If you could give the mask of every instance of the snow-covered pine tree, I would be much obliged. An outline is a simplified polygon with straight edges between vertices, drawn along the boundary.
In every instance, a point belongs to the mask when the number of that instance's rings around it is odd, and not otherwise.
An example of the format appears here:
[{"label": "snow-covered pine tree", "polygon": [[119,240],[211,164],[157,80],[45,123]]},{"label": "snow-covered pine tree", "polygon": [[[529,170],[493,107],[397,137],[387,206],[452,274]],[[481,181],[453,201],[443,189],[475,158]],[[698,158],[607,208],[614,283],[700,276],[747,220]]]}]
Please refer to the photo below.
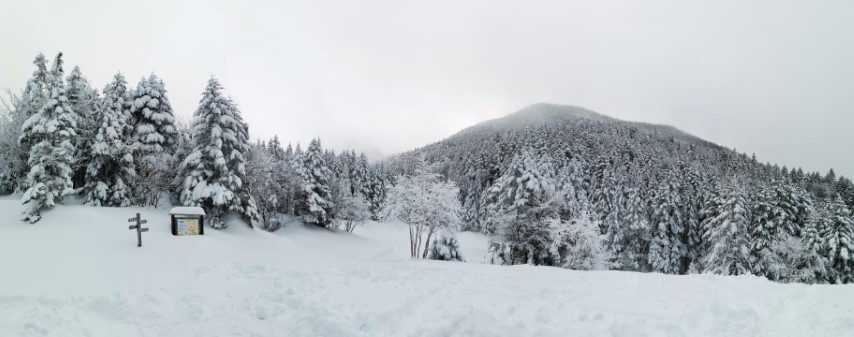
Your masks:
[{"label": "snow-covered pine tree", "polygon": [[84,188],[85,203],[94,206],[113,206],[126,207],[131,205],[133,195],[130,184],[134,181],[135,173],[132,151],[125,138],[127,134],[129,110],[132,106],[126,80],[121,73],[117,73],[111,82],[104,89],[104,97],[94,140],[89,148],[89,160],[86,172],[86,184]]},{"label": "snow-covered pine tree", "polygon": [[225,228],[224,216],[230,211],[238,212],[252,227],[252,222],[258,219],[255,203],[244,185],[245,178],[245,166],[243,154],[249,150],[246,127],[239,115],[240,114],[233,102],[222,94],[222,87],[217,79],[212,77],[208,83],[199,106],[194,115],[192,126],[192,136],[193,152],[181,163],[179,177],[183,184],[179,194],[179,199],[183,205],[203,207],[207,212],[206,223],[216,229]]},{"label": "snow-covered pine tree", "polygon": [[548,153],[537,154],[535,150],[527,147],[514,157],[510,165],[486,192],[486,202],[490,205],[487,209],[487,216],[484,222],[486,228],[495,228],[511,248],[512,263],[517,264],[528,263],[538,265],[558,265],[560,258],[558,252],[551,249],[557,240],[554,236],[554,231],[548,228],[554,219],[558,219],[561,206],[561,199],[557,192],[554,163]]},{"label": "snow-covered pine tree", "polygon": [[163,81],[152,73],[147,79],[142,78],[132,96],[133,105],[130,112],[133,129],[131,140],[134,149],[146,153],[165,153],[170,155],[174,154],[177,143],[177,130],[175,126],[174,114]]},{"label": "snow-covered pine tree", "polygon": [[722,190],[719,194],[720,200],[715,204],[720,208],[714,212],[716,216],[708,222],[709,229],[704,240],[710,243],[710,248],[704,259],[705,270],[713,273],[727,275],[751,274],[750,257],[750,238],[748,228],[750,221],[750,210],[745,189],[740,181],[733,179],[722,185]]},{"label": "snow-covered pine tree", "polygon": [[757,275],[763,275],[772,280],[778,280],[785,272],[785,264],[781,255],[773,249],[777,243],[784,239],[780,230],[780,223],[786,221],[784,212],[778,206],[776,196],[772,187],[767,185],[760,185],[757,191],[751,212],[752,216],[752,221],[750,225],[751,245],[751,262],[752,272]]},{"label": "snow-covered pine tree", "polygon": [[828,281],[832,283],[850,283],[854,282],[854,220],[852,220],[851,212],[847,207],[841,197],[837,197],[829,201],[826,206],[827,210],[825,217],[821,220],[823,223],[820,227],[820,237],[822,242],[824,254],[831,270]]},{"label": "snow-covered pine tree", "polygon": [[[354,193],[358,193],[367,199],[369,192],[369,166],[367,156],[362,152],[354,161],[353,167],[351,170],[351,180]],[[351,154],[355,157],[355,151]]]},{"label": "snow-covered pine tree", "polygon": [[302,217],[305,223],[325,227],[329,226],[334,218],[334,207],[330,192],[330,177],[332,173],[326,165],[321,144],[319,139],[313,139],[310,143],[303,159],[304,175],[302,193],[302,199],[298,202],[299,213]]},{"label": "snow-covered pine tree", "polygon": [[369,211],[373,220],[379,220],[381,217],[381,211],[385,202],[387,193],[387,184],[388,182],[385,178],[383,169],[380,166],[369,169],[368,174],[368,182],[366,186],[367,191],[366,198],[369,204]]},{"label": "snow-covered pine tree", "polygon": [[821,235],[824,231],[824,227],[828,223],[823,219],[828,219],[828,211],[824,204],[819,204],[810,215],[808,220],[803,230],[803,234],[795,244],[791,244],[790,254],[787,254],[787,265],[791,267],[788,271],[788,276],[783,280],[791,282],[814,283],[828,282],[831,278],[831,270],[826,256],[826,252]]},{"label": "snow-covered pine tree", "polygon": [[799,237],[808,220],[812,202],[794,187],[781,181],[775,181],[770,184],[764,184],[760,185],[753,203],[751,231],[751,248],[753,272],[758,275],[762,275],[772,280],[778,280],[790,274],[786,261],[790,260],[784,251],[775,251],[776,248],[792,250],[787,241],[798,241],[791,238]]},{"label": "snow-covered pine tree", "polygon": [[18,102],[14,107],[15,109],[10,126],[18,129],[14,132],[19,136],[13,139],[16,144],[12,144],[18,149],[15,149],[16,154],[10,159],[11,171],[11,177],[14,181],[14,191],[22,193],[30,187],[28,184],[28,175],[30,171],[29,160],[29,154],[33,144],[31,139],[22,137],[23,124],[32,116],[39,112],[50,97],[51,93],[48,89],[48,79],[50,74],[47,69],[47,61],[43,54],[39,53],[35,58],[33,62],[37,67],[32,76],[27,82],[27,84]]},{"label": "snow-covered pine tree", "polygon": [[74,172],[72,178],[72,182],[75,189],[81,189],[86,183],[86,172],[91,160],[91,155],[90,150],[95,139],[101,117],[100,114],[102,109],[99,94],[96,89],[92,88],[88,80],[82,73],[79,67],[75,66],[66,79],[67,83],[67,95],[70,106],[75,113],[78,134],[74,141],[76,149],[75,160],[73,167]]},{"label": "snow-covered pine tree", "polygon": [[41,211],[46,208],[51,208],[58,202],[62,201],[63,196],[73,191],[71,181],[72,168],[75,149],[73,141],[76,136],[76,121],[66,96],[66,90],[63,76],[62,59],[61,51],[54,61],[47,83],[47,89],[50,93],[49,98],[41,109],[24,123],[21,139],[21,144],[32,144],[29,155],[28,162],[31,169],[27,177],[27,188],[22,197],[23,204],[29,205],[29,209],[24,214],[23,220],[35,223],[41,219]]},{"label": "snow-covered pine tree", "polygon": [[277,139],[273,140],[267,146],[262,142],[256,143],[246,155],[246,184],[251,190],[253,199],[257,201],[258,211],[262,229],[269,231],[276,231],[285,225],[285,219],[282,205],[286,200],[283,186],[278,183],[277,175],[282,175],[285,168],[281,166],[282,161],[279,153],[281,149]]},{"label": "snow-covered pine tree", "polygon": [[684,271],[688,271],[693,264],[702,258],[701,252],[699,247],[702,247],[702,236],[703,232],[700,220],[702,218],[701,211],[704,193],[703,178],[695,166],[684,162],[680,161],[680,171],[682,172],[683,182],[681,185],[682,203],[681,208],[684,230],[684,236],[683,240],[686,244],[687,252],[684,258],[682,267]]},{"label": "snow-covered pine tree", "polygon": [[652,236],[648,255],[648,259],[653,271],[671,274],[677,274],[686,272],[682,268],[682,259],[687,253],[687,247],[683,239],[684,231],[680,206],[681,202],[679,192],[678,179],[673,171],[669,171],[659,186],[655,196],[653,216],[651,220]]},{"label": "snow-covered pine tree", "polygon": [[611,233],[609,237],[609,245],[611,249],[611,253],[620,269],[624,270],[639,271],[644,270],[648,264],[647,251],[650,239],[649,234],[650,229],[649,222],[646,216],[645,203],[642,199],[638,188],[631,187],[623,189],[624,201],[620,222],[625,225],[620,233]]},{"label": "snow-covered pine tree", "polygon": [[132,94],[133,105],[131,110],[130,124],[132,128],[130,140],[134,153],[137,177],[134,183],[136,194],[136,203],[142,205],[151,205],[156,206],[163,194],[167,192],[174,177],[174,163],[180,159],[174,157],[178,143],[178,134],[171,105],[166,92],[164,83],[156,75],[151,74],[148,79],[142,78]]}]

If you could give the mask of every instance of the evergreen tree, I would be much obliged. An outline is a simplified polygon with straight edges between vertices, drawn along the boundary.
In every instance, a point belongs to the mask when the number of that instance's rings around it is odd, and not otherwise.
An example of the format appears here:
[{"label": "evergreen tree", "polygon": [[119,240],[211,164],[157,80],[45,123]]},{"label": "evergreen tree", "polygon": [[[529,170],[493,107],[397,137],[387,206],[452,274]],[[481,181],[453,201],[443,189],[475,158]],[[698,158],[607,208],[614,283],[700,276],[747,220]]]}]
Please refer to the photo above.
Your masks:
[{"label": "evergreen tree", "polygon": [[95,139],[89,148],[90,158],[86,172],[86,184],[84,190],[86,204],[97,206],[116,206],[125,207],[131,205],[133,195],[130,184],[134,181],[135,173],[132,152],[124,137],[127,133],[129,110],[132,105],[124,76],[119,73],[114,76],[113,81],[105,87],[104,94],[103,109],[100,113]]},{"label": "evergreen tree", "polygon": [[852,220],[851,213],[841,198],[837,197],[827,203],[825,217],[821,219],[820,232],[824,255],[829,264],[830,270],[831,268],[829,281],[832,283],[850,283],[854,282],[854,220]]},{"label": "evergreen tree", "polygon": [[74,156],[75,160],[73,167],[74,171],[72,181],[74,188],[82,188],[86,183],[86,172],[91,160],[91,154],[90,150],[95,140],[101,117],[101,113],[100,98],[97,90],[91,87],[89,82],[83,75],[79,67],[75,66],[67,78],[67,95],[70,106],[75,113],[78,134],[74,141],[77,150]]},{"label": "evergreen tree", "polygon": [[751,273],[750,258],[750,239],[748,229],[750,221],[749,207],[747,199],[747,193],[738,181],[733,180],[723,186],[720,196],[720,200],[716,203],[720,208],[715,211],[716,217],[709,221],[709,230],[703,239],[711,244],[708,254],[704,258],[704,264],[705,270],[724,275],[738,275]]},{"label": "evergreen tree", "polygon": [[28,163],[31,168],[27,178],[27,184],[28,188],[22,197],[22,203],[31,205],[25,213],[23,220],[34,223],[41,219],[41,210],[53,207],[57,202],[61,202],[64,195],[72,192],[71,175],[75,149],[73,141],[76,136],[76,123],[73,111],[69,105],[63,76],[62,59],[62,53],[58,53],[47,81],[47,88],[50,93],[49,98],[41,109],[24,123],[21,144],[32,144],[29,155]]},{"label": "evergreen tree", "polygon": [[774,197],[776,197],[770,186],[760,186],[752,209],[752,222],[750,226],[752,262],[753,272],[758,275],[764,275],[772,280],[778,278],[780,274],[780,269],[781,258],[776,252],[771,249],[774,243],[778,240],[780,235],[777,222],[778,216],[781,212],[777,207]]},{"label": "evergreen tree", "polygon": [[10,179],[14,180],[14,190],[18,192],[24,192],[30,187],[28,184],[28,175],[30,171],[29,160],[29,155],[34,143],[34,139],[26,137],[22,137],[23,127],[24,123],[31,117],[40,111],[52,94],[49,89],[48,85],[48,81],[50,74],[47,69],[47,61],[43,54],[39,53],[36,57],[33,62],[37,67],[32,76],[28,81],[13,114],[11,127],[16,128],[16,132],[19,136],[12,145],[17,147],[9,160],[11,175]]},{"label": "evergreen tree", "polygon": [[133,105],[130,112],[133,131],[131,139],[132,145],[136,151],[141,151],[147,154],[153,153],[157,154],[166,153],[170,155],[174,154],[177,143],[177,130],[175,126],[174,114],[163,83],[156,75],[151,74],[148,79],[141,79],[136,89],[132,94]]},{"label": "evergreen tree", "polygon": [[682,266],[682,259],[687,253],[686,244],[683,240],[683,225],[680,204],[679,186],[675,174],[671,171],[660,185],[655,196],[654,211],[652,218],[652,236],[650,244],[648,259],[653,271],[672,274],[683,273]]},{"label": "evergreen tree", "polygon": [[560,260],[559,252],[555,248],[555,230],[548,227],[556,222],[552,221],[559,218],[560,200],[558,196],[556,182],[553,176],[555,172],[554,163],[548,154],[537,155],[533,149],[527,148],[515,157],[510,165],[487,192],[487,200],[491,205],[487,211],[489,215],[486,221],[486,228],[496,228],[498,232],[511,247],[512,263],[527,263],[539,265],[557,265]]},{"label": "evergreen tree", "polygon": [[174,166],[181,159],[173,157],[177,150],[179,139],[171,106],[163,82],[153,74],[148,79],[142,78],[132,96],[133,105],[130,112],[130,142],[134,155],[134,160],[137,177],[134,182],[136,195],[136,204],[156,207],[162,197],[168,190],[171,182],[175,179]]},{"label": "evergreen tree", "polygon": [[641,198],[638,188],[624,188],[624,203],[620,221],[623,226],[622,231],[609,233],[609,245],[611,248],[611,253],[621,269],[626,270],[641,271],[648,263],[648,259],[646,255],[650,240],[649,235],[650,228],[648,220],[646,217],[645,204]]},{"label": "evergreen tree", "polygon": [[321,144],[319,139],[313,139],[310,143],[303,159],[303,178],[302,199],[298,202],[299,213],[302,217],[305,223],[325,227],[329,226],[334,218],[332,198],[330,192],[330,178],[331,172],[327,166],[323,154]]},{"label": "evergreen tree", "polygon": [[203,207],[207,212],[206,223],[217,230],[226,227],[223,217],[230,211],[237,211],[252,227],[252,222],[258,220],[255,203],[244,184],[246,177],[245,159],[243,154],[249,151],[247,140],[248,133],[235,104],[221,93],[222,87],[213,76],[208,83],[199,106],[194,115],[192,126],[192,137],[193,151],[181,164],[179,179],[184,183],[178,197],[183,205]]}]

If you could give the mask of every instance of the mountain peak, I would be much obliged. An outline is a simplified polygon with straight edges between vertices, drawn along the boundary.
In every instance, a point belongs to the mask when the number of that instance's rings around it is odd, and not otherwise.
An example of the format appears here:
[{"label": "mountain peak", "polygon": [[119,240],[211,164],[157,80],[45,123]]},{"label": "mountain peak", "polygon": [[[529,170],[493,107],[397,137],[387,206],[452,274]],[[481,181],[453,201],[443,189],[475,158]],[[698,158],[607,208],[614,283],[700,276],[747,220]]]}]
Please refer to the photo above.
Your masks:
[{"label": "mountain peak", "polygon": [[510,119],[523,118],[533,120],[561,120],[581,118],[602,121],[616,121],[612,118],[578,106],[554,104],[550,103],[536,103],[528,106],[517,112],[511,114],[504,117],[504,119]]}]

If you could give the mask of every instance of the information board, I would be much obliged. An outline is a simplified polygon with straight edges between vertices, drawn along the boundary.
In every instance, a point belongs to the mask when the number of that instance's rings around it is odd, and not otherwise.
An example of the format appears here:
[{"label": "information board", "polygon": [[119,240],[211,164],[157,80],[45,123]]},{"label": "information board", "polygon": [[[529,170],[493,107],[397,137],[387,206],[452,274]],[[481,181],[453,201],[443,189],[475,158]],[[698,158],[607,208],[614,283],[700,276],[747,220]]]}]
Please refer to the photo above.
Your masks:
[{"label": "information board", "polygon": [[177,235],[199,235],[199,223],[198,219],[178,218],[177,221]]}]

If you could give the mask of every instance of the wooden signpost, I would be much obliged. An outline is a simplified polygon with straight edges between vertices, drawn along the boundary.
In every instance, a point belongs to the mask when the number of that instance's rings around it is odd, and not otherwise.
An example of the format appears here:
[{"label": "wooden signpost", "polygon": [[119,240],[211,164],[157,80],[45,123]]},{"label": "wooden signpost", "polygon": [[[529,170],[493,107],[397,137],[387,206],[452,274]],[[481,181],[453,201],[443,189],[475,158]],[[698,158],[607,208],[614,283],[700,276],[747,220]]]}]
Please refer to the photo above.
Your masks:
[{"label": "wooden signpost", "polygon": [[146,228],[142,228],[142,224],[148,223],[147,222],[147,220],[142,220],[140,216],[140,213],[136,213],[136,216],[127,220],[132,223],[135,222],[137,223],[134,225],[129,226],[130,231],[131,230],[135,229],[137,230],[138,242],[138,247],[142,246],[141,238],[141,234],[148,231],[150,229]]}]

